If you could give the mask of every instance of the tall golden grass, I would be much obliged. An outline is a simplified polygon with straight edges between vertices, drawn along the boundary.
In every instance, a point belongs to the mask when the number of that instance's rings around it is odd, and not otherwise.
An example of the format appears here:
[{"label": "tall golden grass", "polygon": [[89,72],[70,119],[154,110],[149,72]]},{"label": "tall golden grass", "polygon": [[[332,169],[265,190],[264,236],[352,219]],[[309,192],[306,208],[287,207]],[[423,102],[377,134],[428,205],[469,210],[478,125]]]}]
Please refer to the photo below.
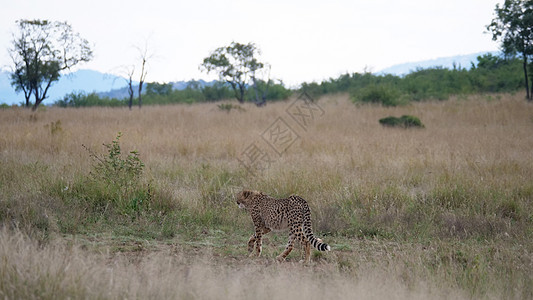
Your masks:
[{"label": "tall golden grass", "polygon": [[[295,99],[259,107],[243,105],[244,110],[221,111],[215,104],[150,106],[130,111],[124,108],[91,108],[67,109],[48,107],[36,112],[16,108],[0,110],[0,220],[4,227],[32,231],[31,239],[18,231],[3,230],[0,235],[0,296],[11,298],[276,298],[291,296],[354,298],[532,298],[533,228],[533,105],[517,95],[481,95],[439,102],[422,102],[400,107],[356,106],[344,95],[328,96],[316,102],[325,113],[313,119],[304,130],[286,112]],[[124,151],[138,150],[146,168],[144,180],[156,188],[156,199],[182,214],[175,219],[159,214],[109,226],[77,227],[90,215],[80,186],[92,170],[93,161],[82,145],[96,152],[105,152],[103,144],[113,140],[122,131],[121,146]],[[286,238],[274,235],[265,241],[265,257],[254,260],[245,258],[245,242],[252,229],[249,219],[233,205],[233,194],[243,188],[256,189],[280,197],[293,193],[301,195],[311,204],[314,230],[333,246],[333,252],[325,256],[316,253],[311,268],[294,264],[279,265],[271,263]],[[141,226],[171,231],[170,235],[154,238],[156,246],[135,250],[117,247],[119,243],[100,236],[117,235],[142,239],[123,228],[141,222]],[[280,116],[300,138],[279,156],[261,136]],[[252,176],[239,161],[252,142],[271,156],[271,165]],[[405,114],[416,115],[425,124],[425,129],[406,130],[382,127],[377,120],[391,115],[400,116]],[[97,244],[86,249],[86,243],[72,238],[73,234]],[[105,217],[84,224],[101,224],[107,222]]]},{"label": "tall golden grass", "polygon": [[[374,186],[414,176],[424,177],[417,189],[424,192],[437,185],[441,176],[464,176],[488,186],[506,187],[508,180],[517,184],[531,178],[531,105],[521,100],[518,95],[513,97],[507,96],[500,100],[488,101],[481,96],[468,101],[454,100],[443,102],[427,102],[400,108],[356,107],[348,101],[347,96],[333,97],[319,101],[325,112],[324,116],[316,119],[305,133],[300,129],[301,139],[276,160],[267,173],[272,174],[283,169],[293,169],[300,173],[314,172],[313,177],[336,175],[342,178],[343,182]],[[81,144],[97,150],[102,150],[101,144],[112,140],[120,130],[123,134],[122,142],[125,149],[137,149],[154,172],[184,168],[203,162],[239,167],[237,158],[253,140],[261,141],[260,134],[279,116],[289,119],[284,111],[289,104],[283,102],[269,105],[263,109],[245,105],[246,112],[223,113],[213,104],[150,107],[131,111],[120,108],[97,108],[75,109],[48,108],[35,114],[22,109],[7,109],[0,111],[2,133],[0,146],[3,162],[14,161],[27,163],[39,161],[53,166],[53,171],[66,175],[87,170],[90,162]],[[420,117],[427,127],[423,130],[393,130],[379,126],[378,119],[393,114],[412,114]],[[60,125],[53,134],[51,127],[58,121]],[[290,123],[296,131],[300,128]]]}]

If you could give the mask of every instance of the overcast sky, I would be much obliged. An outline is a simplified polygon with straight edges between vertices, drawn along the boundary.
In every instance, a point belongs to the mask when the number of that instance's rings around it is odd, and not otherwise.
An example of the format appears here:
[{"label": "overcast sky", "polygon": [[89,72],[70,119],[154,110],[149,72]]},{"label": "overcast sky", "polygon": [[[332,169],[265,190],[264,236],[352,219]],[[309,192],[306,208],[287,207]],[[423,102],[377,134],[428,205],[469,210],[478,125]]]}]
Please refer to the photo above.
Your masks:
[{"label": "overcast sky", "polygon": [[211,51],[234,41],[242,43],[253,42],[262,50],[262,58],[273,66],[271,76],[293,86],[305,81],[319,81],[348,72],[377,71],[396,64],[487,51],[498,50],[498,46],[484,28],[491,21],[496,3],[504,2],[493,0],[350,0],[317,1],[313,0],[228,1],[134,0],[123,1],[103,0],[80,1],[74,0],[5,0],[0,10],[0,67],[10,66],[11,62],[7,52],[18,19],[42,19],[66,21],[93,45],[94,60],[79,67],[119,74],[122,66],[140,63],[139,54],[135,47],[147,45],[150,53],[148,81],[164,82],[195,79],[215,79],[197,70],[198,66]]}]

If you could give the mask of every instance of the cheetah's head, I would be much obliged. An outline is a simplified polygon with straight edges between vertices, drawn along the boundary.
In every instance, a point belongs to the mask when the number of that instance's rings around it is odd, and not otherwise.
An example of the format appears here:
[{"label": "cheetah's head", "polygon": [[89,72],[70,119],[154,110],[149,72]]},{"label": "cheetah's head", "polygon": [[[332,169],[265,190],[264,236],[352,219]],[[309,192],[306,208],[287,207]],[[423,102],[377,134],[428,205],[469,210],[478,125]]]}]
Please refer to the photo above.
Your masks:
[{"label": "cheetah's head", "polygon": [[258,194],[258,192],[254,191],[246,190],[242,190],[244,191],[239,192],[236,197],[236,202],[240,209],[246,209],[252,198],[252,196]]}]

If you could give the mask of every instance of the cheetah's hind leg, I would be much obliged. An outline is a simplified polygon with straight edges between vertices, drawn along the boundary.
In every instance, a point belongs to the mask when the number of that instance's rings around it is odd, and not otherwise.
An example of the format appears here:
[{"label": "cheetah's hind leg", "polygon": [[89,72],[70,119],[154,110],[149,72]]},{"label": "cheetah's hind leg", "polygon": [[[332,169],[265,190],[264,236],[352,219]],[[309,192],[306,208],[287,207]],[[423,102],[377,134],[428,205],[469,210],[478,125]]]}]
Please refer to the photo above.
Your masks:
[{"label": "cheetah's hind leg", "polygon": [[302,247],[303,249],[302,250],[304,253],[304,259],[300,260],[299,263],[308,263],[310,262],[311,246],[310,242],[306,239],[305,238],[302,242],[301,240]]},{"label": "cheetah's hind leg", "polygon": [[294,234],[293,236],[292,234],[289,236],[289,240],[285,249],[281,254],[277,256],[277,260],[281,262],[282,260],[283,262],[293,249]]},{"label": "cheetah's hind leg", "polygon": [[250,256],[253,256],[253,252],[256,241],[256,238],[254,233],[250,238],[248,242],[248,252]]}]

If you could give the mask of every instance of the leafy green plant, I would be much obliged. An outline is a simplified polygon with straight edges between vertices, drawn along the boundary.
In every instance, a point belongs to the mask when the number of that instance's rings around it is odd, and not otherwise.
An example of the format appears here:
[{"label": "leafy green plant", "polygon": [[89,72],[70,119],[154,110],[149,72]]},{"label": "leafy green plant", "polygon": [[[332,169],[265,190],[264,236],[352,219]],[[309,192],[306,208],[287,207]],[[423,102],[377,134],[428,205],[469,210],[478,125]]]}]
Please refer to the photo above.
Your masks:
[{"label": "leafy green plant", "polygon": [[124,214],[139,213],[142,209],[148,205],[151,198],[151,189],[149,184],[146,188],[141,181],[141,177],[145,166],[141,160],[138,151],[133,150],[126,155],[123,154],[120,145],[120,137],[123,135],[119,132],[115,140],[108,144],[103,144],[107,151],[106,155],[101,155],[96,153],[84,146],[89,153],[94,162],[91,173],[92,184],[94,184],[99,191],[96,198],[98,202],[107,208],[110,203],[115,205]]},{"label": "leafy green plant", "polygon": [[110,183],[118,184],[128,186],[138,179],[142,173],[145,164],[140,160],[138,151],[135,150],[131,151],[124,159],[119,141],[122,135],[120,131],[115,139],[111,144],[104,144],[107,150],[107,156],[101,156],[91,153],[91,157],[95,160],[94,169],[92,175]]}]

